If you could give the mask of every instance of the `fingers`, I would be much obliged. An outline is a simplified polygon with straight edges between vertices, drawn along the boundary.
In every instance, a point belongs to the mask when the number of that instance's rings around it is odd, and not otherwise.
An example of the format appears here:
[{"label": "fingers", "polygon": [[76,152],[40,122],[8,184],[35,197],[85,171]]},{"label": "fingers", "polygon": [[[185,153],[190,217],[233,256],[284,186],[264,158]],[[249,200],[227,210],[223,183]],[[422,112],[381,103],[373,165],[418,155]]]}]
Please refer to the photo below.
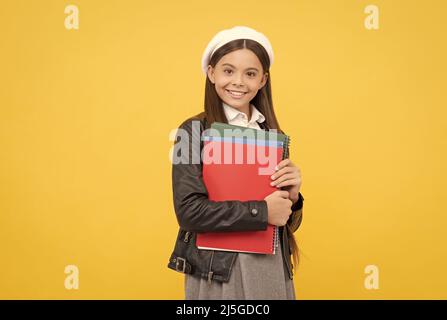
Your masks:
[{"label": "fingers", "polygon": [[288,159],[285,159],[279,162],[275,169],[278,171],[283,168],[287,166],[291,163],[291,160],[287,158]]},{"label": "fingers", "polygon": [[300,168],[293,163],[289,158],[288,158],[279,162],[277,166],[275,168],[275,172],[277,172],[284,168],[288,168],[287,167],[298,169],[296,170],[300,171]]},{"label": "fingers", "polygon": [[280,195],[279,196],[285,199],[288,199],[289,197],[289,192],[284,190],[279,190],[274,192]]},{"label": "fingers", "polygon": [[271,185],[274,186],[283,186],[280,184],[284,182],[284,181],[296,179],[298,180],[297,178],[297,174],[293,172],[294,173],[287,173],[278,178],[274,181],[271,182]]},{"label": "fingers", "polygon": [[286,173],[293,172],[297,169],[294,167],[286,167],[281,169],[280,169],[273,174],[271,175],[271,179],[274,180],[280,177]]},{"label": "fingers", "polygon": [[284,167],[280,169],[273,174],[271,176],[271,180],[273,180],[270,185],[274,186],[286,180],[291,179],[299,179],[301,175],[301,173],[300,169],[289,162],[289,166]]},{"label": "fingers", "polygon": [[271,197],[278,197],[285,199],[289,199],[290,194],[289,191],[283,190],[276,190],[267,196],[266,198]]},{"label": "fingers", "polygon": [[282,182],[275,186],[278,188],[280,188],[286,186],[294,186],[294,185],[298,186],[300,184],[300,180],[298,179],[289,179],[287,180]]}]

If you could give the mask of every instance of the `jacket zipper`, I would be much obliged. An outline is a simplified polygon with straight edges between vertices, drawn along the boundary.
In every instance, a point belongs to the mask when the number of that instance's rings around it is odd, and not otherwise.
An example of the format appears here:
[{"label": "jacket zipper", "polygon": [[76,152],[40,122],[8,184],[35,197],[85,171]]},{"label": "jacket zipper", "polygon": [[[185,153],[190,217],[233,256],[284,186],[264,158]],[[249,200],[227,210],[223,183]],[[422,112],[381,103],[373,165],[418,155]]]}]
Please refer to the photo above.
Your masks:
[{"label": "jacket zipper", "polygon": [[211,284],[212,276],[213,276],[212,265],[215,251],[212,251],[210,262],[208,276],[208,284]]},{"label": "jacket zipper", "polygon": [[185,234],[185,236],[183,241],[186,243],[188,242],[191,234],[188,230]]}]

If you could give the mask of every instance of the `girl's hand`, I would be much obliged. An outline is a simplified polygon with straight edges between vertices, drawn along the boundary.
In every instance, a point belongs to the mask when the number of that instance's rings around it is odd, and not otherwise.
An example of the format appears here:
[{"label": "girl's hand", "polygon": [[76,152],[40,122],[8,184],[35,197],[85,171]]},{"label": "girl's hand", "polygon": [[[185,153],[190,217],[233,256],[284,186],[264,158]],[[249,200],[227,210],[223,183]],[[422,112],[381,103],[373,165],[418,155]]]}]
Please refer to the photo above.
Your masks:
[{"label": "girl's hand", "polygon": [[302,184],[301,173],[300,169],[292,163],[290,159],[283,159],[277,166],[276,172],[271,176],[272,180],[271,186],[275,186],[278,188],[284,187],[283,190],[289,191],[289,199],[294,203],[298,200],[299,196],[299,192]]},{"label": "girl's hand", "polygon": [[291,211],[292,203],[289,197],[289,192],[282,190],[277,190],[263,199],[266,201],[268,210],[268,223],[272,225],[281,226],[286,225],[290,215],[293,212]]}]

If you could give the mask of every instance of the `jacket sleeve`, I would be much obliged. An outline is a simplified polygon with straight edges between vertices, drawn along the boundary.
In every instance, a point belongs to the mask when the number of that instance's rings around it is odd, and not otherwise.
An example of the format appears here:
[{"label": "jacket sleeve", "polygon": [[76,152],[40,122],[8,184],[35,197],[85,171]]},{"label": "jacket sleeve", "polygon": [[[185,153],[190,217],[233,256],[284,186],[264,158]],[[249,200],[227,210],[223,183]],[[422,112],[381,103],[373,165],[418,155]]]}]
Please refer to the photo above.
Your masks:
[{"label": "jacket sleeve", "polygon": [[292,210],[292,214],[291,214],[287,223],[289,226],[292,233],[296,231],[298,231],[297,230],[301,224],[302,220],[303,208],[303,203],[304,199],[300,192],[301,201],[300,199],[292,205],[291,210]]},{"label": "jacket sleeve", "polygon": [[247,231],[266,230],[268,225],[268,210],[266,201],[209,201],[207,190],[202,177],[202,146],[201,135],[204,128],[200,120],[193,120],[189,119],[182,123],[177,131],[174,144],[172,158],[172,180],[174,208],[179,225],[182,229],[193,232],[214,232]]}]

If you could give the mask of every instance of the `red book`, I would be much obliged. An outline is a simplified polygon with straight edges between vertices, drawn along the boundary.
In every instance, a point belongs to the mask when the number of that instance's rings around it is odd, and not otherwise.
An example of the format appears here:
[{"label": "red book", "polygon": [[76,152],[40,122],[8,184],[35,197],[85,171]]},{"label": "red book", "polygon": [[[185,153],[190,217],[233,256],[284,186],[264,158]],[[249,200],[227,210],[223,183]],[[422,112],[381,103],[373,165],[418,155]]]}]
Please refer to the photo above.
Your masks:
[{"label": "red book", "polygon": [[[287,157],[286,152],[290,137],[277,133],[273,142],[270,135],[263,140],[257,139],[231,138],[212,136],[203,137],[204,142],[203,163],[203,179],[209,195],[209,199],[213,201],[222,201],[235,200],[244,201],[261,200],[278,189],[270,184],[272,180],[270,176],[275,172],[274,168],[281,160]],[[278,243],[278,228],[269,224],[267,230],[259,231],[233,232],[220,232],[198,233],[196,243],[199,249],[245,252],[265,254],[275,254]],[[223,128],[243,128],[243,130],[258,130],[249,128],[217,123],[213,123],[212,128],[217,128],[221,133]],[[249,151],[256,156],[250,162],[248,155]],[[236,151],[244,155],[236,161]],[[220,154],[214,154],[213,150],[221,150]],[[220,163],[211,163],[210,159]],[[231,149],[231,156],[227,155]],[[267,157],[270,162],[265,162]],[[259,154],[264,156],[258,158]],[[228,152],[225,159],[225,152]],[[220,162],[215,160],[220,158]]]}]

